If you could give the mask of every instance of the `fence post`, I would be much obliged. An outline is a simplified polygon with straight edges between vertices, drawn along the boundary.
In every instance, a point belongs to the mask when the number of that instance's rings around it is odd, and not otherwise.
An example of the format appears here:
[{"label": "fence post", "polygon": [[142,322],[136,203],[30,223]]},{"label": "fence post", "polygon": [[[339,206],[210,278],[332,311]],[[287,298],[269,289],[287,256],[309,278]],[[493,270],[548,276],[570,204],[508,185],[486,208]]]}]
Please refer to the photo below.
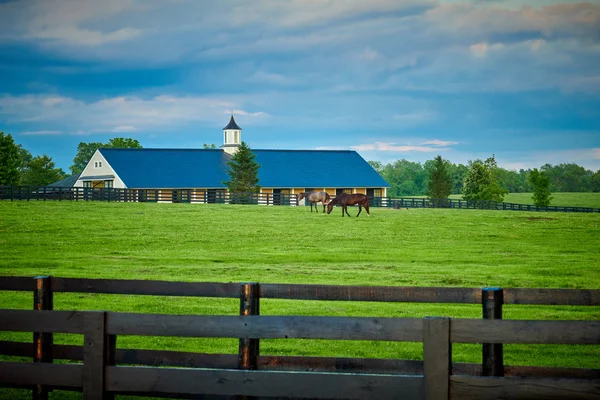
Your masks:
[{"label": "fence post", "polygon": [[424,361],[425,400],[445,400],[449,399],[449,380],[451,371],[452,357],[452,347],[450,341],[450,318],[444,317],[426,317],[423,321],[423,339]]},{"label": "fence post", "polygon": [[114,353],[111,355],[109,343],[112,342],[114,347],[114,339],[110,340],[106,333],[106,321],[107,313],[99,311],[85,312],[84,319],[85,332],[84,335],[84,354],[83,377],[83,400],[105,400],[114,397],[107,394],[105,390],[105,372],[107,364],[111,361],[114,361]]},{"label": "fence post", "polygon": [[[53,310],[53,304],[52,278],[48,276],[35,276],[34,301],[33,306],[34,310]],[[53,359],[52,353],[53,337],[53,333],[47,333],[33,332],[33,341],[34,351],[33,362],[37,362],[52,363]],[[32,400],[48,400],[49,389],[41,385],[36,385],[32,391]]]},{"label": "fence post", "polygon": [[[240,289],[240,316],[260,315],[259,306],[260,296],[258,283],[242,283]],[[259,352],[259,339],[240,338],[239,344],[238,363],[238,368],[246,370],[257,370],[257,360]]]},{"label": "fence post", "polygon": [[[493,344],[482,344],[482,376],[504,376],[503,351],[503,346],[501,343]],[[493,320],[498,319],[502,319],[503,291],[500,287],[482,288],[483,319]]]}]

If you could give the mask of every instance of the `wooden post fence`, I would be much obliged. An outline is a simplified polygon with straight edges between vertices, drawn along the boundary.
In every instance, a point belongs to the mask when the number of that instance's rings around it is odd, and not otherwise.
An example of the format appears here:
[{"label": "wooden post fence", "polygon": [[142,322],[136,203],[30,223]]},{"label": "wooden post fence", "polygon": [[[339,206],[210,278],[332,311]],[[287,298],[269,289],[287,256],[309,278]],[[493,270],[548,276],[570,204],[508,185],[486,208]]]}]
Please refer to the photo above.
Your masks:
[{"label": "wooden post fence", "polygon": [[[240,316],[260,315],[259,306],[259,283],[242,283],[240,289]],[[251,338],[240,338],[239,344],[238,363],[239,369],[248,370],[256,370],[259,351],[259,339]]]},{"label": "wooden post fence", "polygon": [[[38,311],[43,310],[53,310],[53,301],[52,278],[49,276],[39,276],[34,278],[35,281],[33,309]],[[33,357],[33,362],[52,363],[53,359],[52,351],[53,343],[53,333],[33,332],[33,344],[34,348]],[[32,400],[47,400],[49,391],[47,387],[37,384],[32,391]]]},{"label": "wooden post fence", "polygon": [[[503,347],[502,343],[493,343],[495,344],[484,343],[482,346],[482,376],[504,376]],[[482,288],[482,295],[483,318],[487,320],[495,320],[502,319],[503,291],[501,288]]]}]

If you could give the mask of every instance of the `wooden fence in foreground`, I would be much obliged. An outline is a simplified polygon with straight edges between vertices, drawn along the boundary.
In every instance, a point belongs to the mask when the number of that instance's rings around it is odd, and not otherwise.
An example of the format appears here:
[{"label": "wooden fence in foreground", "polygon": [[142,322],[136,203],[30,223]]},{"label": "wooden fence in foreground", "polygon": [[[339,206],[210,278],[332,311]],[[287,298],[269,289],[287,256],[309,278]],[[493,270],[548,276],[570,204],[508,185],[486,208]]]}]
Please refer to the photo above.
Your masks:
[{"label": "wooden fence in foreground", "polygon": [[[0,355],[33,357],[34,363],[0,361],[0,385],[31,388],[35,399],[44,399],[52,388],[82,391],[85,399],[105,399],[117,394],[190,397],[202,395],[217,399],[245,396],[278,398],[415,399],[600,398],[600,369],[504,366],[502,343],[600,345],[600,321],[540,321],[502,320],[502,304],[530,304],[600,306],[600,290],[391,287],[373,287],[242,283],[204,283],[35,277],[0,277],[0,290],[34,291],[34,310],[0,310],[0,331],[34,332],[34,343],[0,342]],[[423,318],[260,316],[260,298],[321,300],[482,304],[483,319]],[[240,298],[240,316],[155,315],[96,311],[53,311],[53,292],[67,292]],[[276,356],[260,356],[260,339],[293,338],[338,340],[411,341],[424,343],[424,361],[385,359]],[[116,349],[117,337],[121,335],[240,338],[238,354],[207,354],[154,350]],[[482,364],[452,363],[452,343],[483,343]],[[84,335],[83,347],[52,344],[52,333],[75,333]],[[76,364],[52,364],[53,359],[84,361]]]}]

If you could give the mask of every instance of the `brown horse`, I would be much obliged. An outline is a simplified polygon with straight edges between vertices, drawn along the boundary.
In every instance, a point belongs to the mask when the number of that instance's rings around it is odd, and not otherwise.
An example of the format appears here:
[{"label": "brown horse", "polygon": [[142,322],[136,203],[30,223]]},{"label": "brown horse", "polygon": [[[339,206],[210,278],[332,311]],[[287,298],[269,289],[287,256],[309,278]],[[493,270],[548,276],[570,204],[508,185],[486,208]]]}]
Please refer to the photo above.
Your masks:
[{"label": "brown horse", "polygon": [[330,214],[334,206],[338,204],[342,206],[342,215],[344,218],[344,213],[349,216],[350,216],[347,211],[347,206],[352,205],[358,205],[359,209],[357,216],[358,217],[362,211],[362,207],[364,207],[369,217],[370,216],[368,199],[366,195],[362,194],[348,194],[344,193],[337,196],[327,204],[327,214]]},{"label": "brown horse", "polygon": [[306,198],[310,204],[311,208],[311,213],[313,205],[314,204],[316,212],[318,213],[317,203],[321,202],[323,205],[323,212],[325,212],[325,206],[329,203],[330,199],[330,195],[323,191],[318,192],[314,191],[312,192],[304,192],[300,193],[298,197],[298,201],[303,200],[301,199]]}]

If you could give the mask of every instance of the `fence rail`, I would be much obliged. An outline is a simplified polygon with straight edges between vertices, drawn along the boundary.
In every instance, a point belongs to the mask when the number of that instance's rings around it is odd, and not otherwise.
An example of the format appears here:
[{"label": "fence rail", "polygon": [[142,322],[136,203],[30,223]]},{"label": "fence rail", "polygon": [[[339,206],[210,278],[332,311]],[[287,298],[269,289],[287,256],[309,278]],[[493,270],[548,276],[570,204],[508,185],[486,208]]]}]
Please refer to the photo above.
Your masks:
[{"label": "fence rail", "polygon": [[[301,300],[358,301],[392,302],[482,304],[482,292],[492,288],[476,288],[393,286],[358,286],[305,284],[258,284],[259,298]],[[45,277],[54,292],[93,293],[135,295],[180,296],[227,298],[240,298],[240,283],[185,282],[145,280],[100,279]],[[503,304],[560,305],[600,306],[600,290],[592,289],[555,289],[523,288],[502,288]],[[38,280],[30,277],[8,276],[0,276],[0,290],[19,291],[33,291],[38,284]]]},{"label": "fence rail", "polygon": [[[141,202],[159,202],[204,204],[211,203],[234,204],[276,205],[298,206],[300,203],[296,194],[261,193],[237,193],[215,192],[193,189],[128,189],[106,188],[53,187],[21,186],[0,186],[0,200],[21,201],[44,201],[48,200],[67,201]],[[553,206],[541,207],[535,205],[488,201],[470,201],[455,199],[438,199],[405,197],[401,198],[383,197],[369,197],[371,207],[392,208],[396,209],[405,208],[438,208],[473,209],[551,212],[573,212],[600,213],[600,208],[582,207]]]},{"label": "fence rail", "polygon": [[[592,399],[600,397],[600,369],[511,366],[502,365],[502,343],[600,345],[600,321],[536,321],[502,320],[502,304],[600,305],[600,290],[378,287],[312,285],[205,283],[37,277],[0,277],[0,290],[34,291],[34,310],[0,310],[0,331],[35,332],[39,340],[28,344],[0,340],[0,355],[34,357],[34,363],[0,362],[0,384],[32,388],[35,399],[44,399],[52,388],[82,391],[85,399],[109,398],[116,393],[161,396],[229,396],[331,398],[398,398],[431,399],[551,397]],[[260,298],[355,301],[469,303],[482,305],[483,319],[267,316],[260,315]],[[240,316],[174,315],[53,310],[53,292],[71,292],[240,298]],[[380,340],[424,342],[424,361],[357,358],[278,356],[259,355],[259,341],[268,338],[303,338],[333,340]],[[240,338],[238,354],[205,354],[159,350],[117,349],[116,338],[123,335]],[[451,343],[483,343],[482,364],[452,363]],[[52,344],[52,333],[75,333],[84,335],[84,346]],[[52,364],[53,359],[80,361],[84,364]]]}]

